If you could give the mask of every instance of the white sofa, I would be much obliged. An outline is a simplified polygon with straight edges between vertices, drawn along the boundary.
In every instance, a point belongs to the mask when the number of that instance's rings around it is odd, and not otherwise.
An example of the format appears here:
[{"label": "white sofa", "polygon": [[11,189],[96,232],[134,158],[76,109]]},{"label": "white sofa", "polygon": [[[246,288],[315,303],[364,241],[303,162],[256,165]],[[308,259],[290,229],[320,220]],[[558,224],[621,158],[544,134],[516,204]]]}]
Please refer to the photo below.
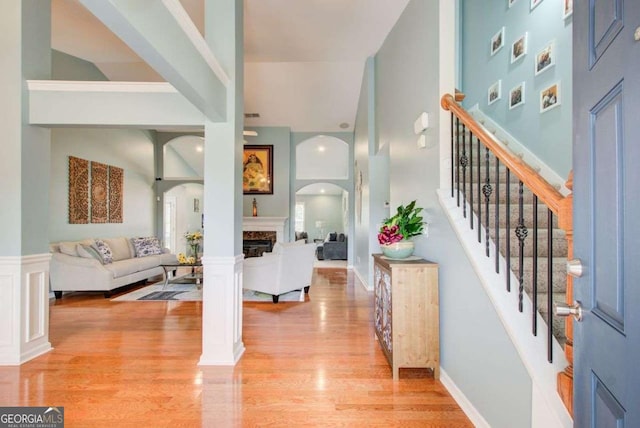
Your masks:
[{"label": "white sofa", "polygon": [[243,265],[243,288],[253,290],[272,295],[273,303],[278,303],[280,295],[291,291],[303,289],[308,293],[312,278],[316,243],[306,244],[302,240],[294,243],[276,243],[272,252],[265,252],[262,256],[245,259]]},{"label": "white sofa", "polygon": [[105,297],[110,296],[110,291],[123,286],[150,278],[165,273],[160,264],[178,263],[176,256],[163,249],[161,254],[147,255],[137,254],[131,239],[121,237],[101,240],[110,247],[113,261],[105,264],[96,247],[96,241],[92,239],[53,243],[49,246],[52,254],[50,270],[50,285],[55,294],[56,298],[61,298],[64,291],[105,291]]}]

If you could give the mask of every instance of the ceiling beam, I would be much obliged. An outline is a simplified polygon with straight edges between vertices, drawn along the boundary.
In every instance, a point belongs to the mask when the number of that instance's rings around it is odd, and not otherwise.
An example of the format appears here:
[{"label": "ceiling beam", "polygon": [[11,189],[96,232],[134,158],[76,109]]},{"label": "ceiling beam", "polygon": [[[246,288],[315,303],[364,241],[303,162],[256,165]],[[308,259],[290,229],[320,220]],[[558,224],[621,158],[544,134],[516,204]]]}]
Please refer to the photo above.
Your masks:
[{"label": "ceiling beam", "polygon": [[168,83],[160,82],[48,81],[28,80],[27,85],[29,96],[29,124],[50,127],[68,127],[73,126],[96,127],[129,127],[145,129],[171,129],[175,130],[204,129],[205,115]]},{"label": "ceiling beam", "polygon": [[170,83],[213,122],[226,121],[226,101],[229,78],[178,0],[79,0],[83,5],[121,39],[159,74]]}]

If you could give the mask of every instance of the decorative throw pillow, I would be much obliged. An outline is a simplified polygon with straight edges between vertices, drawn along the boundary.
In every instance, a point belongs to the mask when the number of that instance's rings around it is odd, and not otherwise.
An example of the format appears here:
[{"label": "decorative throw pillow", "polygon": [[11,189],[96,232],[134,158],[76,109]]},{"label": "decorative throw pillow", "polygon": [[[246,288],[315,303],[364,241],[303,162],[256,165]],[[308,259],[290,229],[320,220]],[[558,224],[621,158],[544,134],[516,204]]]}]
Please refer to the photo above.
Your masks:
[{"label": "decorative throw pillow", "polygon": [[105,264],[101,256],[96,249],[89,245],[77,244],[77,254],[82,258],[97,259],[100,263]]},{"label": "decorative throw pillow", "polygon": [[344,233],[340,233],[337,238],[337,241],[340,242],[344,242],[346,239],[346,237]]},{"label": "decorative throw pillow", "polygon": [[136,257],[144,257],[154,255],[158,255],[163,253],[160,243],[159,239],[155,237],[138,237],[131,240],[131,241],[135,249]]},{"label": "decorative throw pillow", "polygon": [[107,243],[100,239],[95,239],[95,248],[98,252],[103,260],[103,264],[109,264],[113,262],[112,252],[110,248]]},{"label": "decorative throw pillow", "polygon": [[337,233],[335,232],[329,234],[329,241],[336,241],[337,239]]}]

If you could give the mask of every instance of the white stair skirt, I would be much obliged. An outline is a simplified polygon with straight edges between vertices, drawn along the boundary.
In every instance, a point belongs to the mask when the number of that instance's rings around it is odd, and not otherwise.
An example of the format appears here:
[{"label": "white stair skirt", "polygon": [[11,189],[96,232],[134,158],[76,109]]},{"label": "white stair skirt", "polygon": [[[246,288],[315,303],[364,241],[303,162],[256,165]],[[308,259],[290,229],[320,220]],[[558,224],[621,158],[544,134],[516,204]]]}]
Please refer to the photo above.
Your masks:
[{"label": "white stair skirt", "polygon": [[0,323],[3,327],[0,331],[0,365],[19,365],[47,352],[52,349],[49,339],[49,277],[50,253],[37,255],[0,257]]},{"label": "white stair skirt", "polygon": [[199,365],[235,365],[242,355],[245,349],[242,339],[242,278],[243,255],[232,257],[202,257],[203,270],[202,351]]}]

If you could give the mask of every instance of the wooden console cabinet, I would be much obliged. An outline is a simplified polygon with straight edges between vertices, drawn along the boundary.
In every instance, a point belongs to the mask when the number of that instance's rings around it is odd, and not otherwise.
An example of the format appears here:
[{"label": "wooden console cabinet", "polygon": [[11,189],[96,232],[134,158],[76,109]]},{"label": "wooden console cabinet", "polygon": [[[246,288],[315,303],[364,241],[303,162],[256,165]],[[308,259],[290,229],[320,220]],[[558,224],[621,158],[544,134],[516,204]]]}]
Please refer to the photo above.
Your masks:
[{"label": "wooden console cabinet", "polygon": [[434,378],[439,380],[439,313],[438,290],[438,265],[423,259],[405,261],[388,259],[380,254],[374,254],[374,319],[376,336],[391,367],[394,381],[398,379],[400,368],[429,368],[433,370]]}]

